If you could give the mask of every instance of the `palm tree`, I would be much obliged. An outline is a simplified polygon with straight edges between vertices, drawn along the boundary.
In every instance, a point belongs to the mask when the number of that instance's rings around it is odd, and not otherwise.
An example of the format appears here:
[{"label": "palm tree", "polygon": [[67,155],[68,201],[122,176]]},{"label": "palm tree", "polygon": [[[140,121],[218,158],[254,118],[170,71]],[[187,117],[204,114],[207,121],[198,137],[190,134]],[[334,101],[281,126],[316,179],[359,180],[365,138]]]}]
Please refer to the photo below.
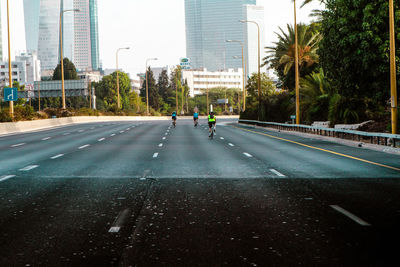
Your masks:
[{"label": "palm tree", "polygon": [[304,0],[301,6],[302,7],[303,7],[308,4],[312,2],[319,1],[320,3],[324,3],[327,1],[325,0]]},{"label": "palm tree", "polygon": [[[266,47],[268,56],[264,58],[264,65],[269,64],[273,68],[277,70],[279,69],[283,69],[283,74],[287,75],[294,66],[295,60],[295,34],[294,27],[288,24],[287,27],[288,33],[284,32],[282,28],[279,28],[281,33],[276,33],[278,37],[278,42],[274,42],[274,47]],[[304,24],[299,24],[298,27],[299,65],[301,70],[305,68],[310,67],[319,62],[319,57],[317,53],[319,41],[323,38],[318,32],[313,32],[312,28]]]}]

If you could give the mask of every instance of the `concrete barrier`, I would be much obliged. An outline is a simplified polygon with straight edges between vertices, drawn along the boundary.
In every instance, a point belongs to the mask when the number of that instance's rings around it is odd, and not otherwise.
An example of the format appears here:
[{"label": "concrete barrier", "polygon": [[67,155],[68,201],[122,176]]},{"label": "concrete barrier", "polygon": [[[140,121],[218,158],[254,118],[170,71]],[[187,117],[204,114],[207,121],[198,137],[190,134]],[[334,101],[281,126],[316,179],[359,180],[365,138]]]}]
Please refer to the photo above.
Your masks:
[{"label": "concrete barrier", "polygon": [[[65,126],[75,124],[89,123],[102,122],[112,122],[137,121],[166,121],[171,120],[170,116],[159,117],[145,116],[97,116],[99,117],[91,116],[82,116],[78,117],[73,117],[50,119],[30,121],[26,121],[7,123],[0,123],[0,135],[4,135],[20,133],[42,130],[57,127]],[[239,116],[217,116],[217,118],[222,119],[239,119]],[[191,116],[187,116],[183,117],[179,116],[178,119],[191,120],[192,118]],[[200,116],[200,119],[205,119],[205,116]]]}]

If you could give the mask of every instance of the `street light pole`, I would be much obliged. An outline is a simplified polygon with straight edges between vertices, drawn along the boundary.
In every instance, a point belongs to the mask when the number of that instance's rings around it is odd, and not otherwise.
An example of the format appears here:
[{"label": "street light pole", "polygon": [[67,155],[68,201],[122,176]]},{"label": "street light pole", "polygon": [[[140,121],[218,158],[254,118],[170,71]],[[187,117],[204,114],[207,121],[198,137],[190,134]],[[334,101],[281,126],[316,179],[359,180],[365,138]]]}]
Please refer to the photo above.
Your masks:
[{"label": "street light pole", "polygon": [[260,39],[260,27],[258,23],[254,21],[242,20],[239,21],[242,23],[252,23],[256,25],[258,30],[258,120],[260,120],[260,113],[261,95],[261,63],[260,46],[261,46]]},{"label": "street light pole", "polygon": [[[10,32],[10,27],[9,8],[9,0],[7,0],[7,17],[8,35],[8,50],[9,76],[9,85],[11,89],[13,84],[12,79],[12,72],[11,55],[11,51]],[[12,101],[10,101],[9,106],[10,108],[9,112],[11,117],[13,118],[14,116],[14,102]]]},{"label": "street light pole", "polygon": [[120,98],[119,81],[119,75],[118,58],[118,54],[120,50],[128,50],[131,48],[129,47],[124,47],[126,48],[121,48],[117,49],[116,56],[116,69],[117,75],[116,79],[117,87],[117,106],[119,110],[121,106],[120,103]]},{"label": "street light pole", "polygon": [[299,60],[298,41],[298,35],[297,18],[296,9],[297,11],[296,4],[296,0],[294,0],[294,14],[295,34],[295,80],[296,100],[296,124],[300,124],[300,91],[299,86],[300,88],[299,81]]},{"label": "street light pole", "polygon": [[397,134],[398,107],[397,91],[396,76],[396,69],[395,40],[394,17],[394,5],[393,0],[389,0],[389,7],[390,29],[390,66],[391,88],[391,110],[392,130],[392,134]]},{"label": "street light pole", "polygon": [[147,116],[149,116],[149,100],[148,83],[148,62],[154,60],[159,60],[156,58],[151,58],[146,60],[146,77],[145,75],[146,81],[146,100],[147,112]]},{"label": "street light pole", "polygon": [[64,10],[60,12],[60,48],[61,66],[61,76],[62,94],[62,109],[66,110],[66,99],[65,94],[64,75],[63,56],[63,16],[65,12],[71,12],[71,11],[75,12],[79,12],[81,10],[77,9],[67,9],[69,10]]},{"label": "street light pole", "polygon": [[246,75],[244,59],[244,46],[243,42],[236,40],[226,40],[226,42],[235,42],[240,44],[241,45],[242,53],[242,62],[243,80],[243,111],[245,111],[246,107],[246,94],[245,83]]}]

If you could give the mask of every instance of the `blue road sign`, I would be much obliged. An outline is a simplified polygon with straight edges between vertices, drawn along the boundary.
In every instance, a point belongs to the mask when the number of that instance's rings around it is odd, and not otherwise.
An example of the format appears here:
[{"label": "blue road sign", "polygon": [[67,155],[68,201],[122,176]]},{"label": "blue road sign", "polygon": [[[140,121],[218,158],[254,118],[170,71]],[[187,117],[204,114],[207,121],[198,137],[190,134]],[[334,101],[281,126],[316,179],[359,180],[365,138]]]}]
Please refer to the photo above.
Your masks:
[{"label": "blue road sign", "polygon": [[18,99],[18,89],[16,88],[4,88],[4,101],[17,101]]}]

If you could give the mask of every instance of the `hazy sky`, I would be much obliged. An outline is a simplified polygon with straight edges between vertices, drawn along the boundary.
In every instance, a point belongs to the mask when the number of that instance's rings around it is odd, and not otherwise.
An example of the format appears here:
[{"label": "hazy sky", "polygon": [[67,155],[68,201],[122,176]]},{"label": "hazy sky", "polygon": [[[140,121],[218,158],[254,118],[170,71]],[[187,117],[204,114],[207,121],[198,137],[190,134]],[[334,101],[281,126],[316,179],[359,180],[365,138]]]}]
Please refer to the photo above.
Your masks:
[{"label": "hazy sky", "polygon": [[[175,65],[186,54],[185,36],[184,0],[98,0],[99,12],[100,58],[103,63],[103,68],[115,68],[115,54],[116,48],[130,46],[131,50],[120,52],[119,67],[132,74],[144,71],[146,58],[158,56],[159,60],[151,64],[155,66]],[[258,4],[265,7],[266,45],[275,40],[274,31],[278,31],[278,26],[284,27],[288,23],[293,23],[293,5],[291,0],[258,0]],[[15,56],[16,52],[25,50],[25,44],[23,10],[22,0],[10,0],[11,32],[11,56]],[[7,50],[6,0],[0,0],[2,12],[3,48],[4,57],[7,58]],[[298,18],[300,22],[307,22],[311,20],[308,15],[312,9],[321,9],[320,4],[313,4],[298,11]]]}]

